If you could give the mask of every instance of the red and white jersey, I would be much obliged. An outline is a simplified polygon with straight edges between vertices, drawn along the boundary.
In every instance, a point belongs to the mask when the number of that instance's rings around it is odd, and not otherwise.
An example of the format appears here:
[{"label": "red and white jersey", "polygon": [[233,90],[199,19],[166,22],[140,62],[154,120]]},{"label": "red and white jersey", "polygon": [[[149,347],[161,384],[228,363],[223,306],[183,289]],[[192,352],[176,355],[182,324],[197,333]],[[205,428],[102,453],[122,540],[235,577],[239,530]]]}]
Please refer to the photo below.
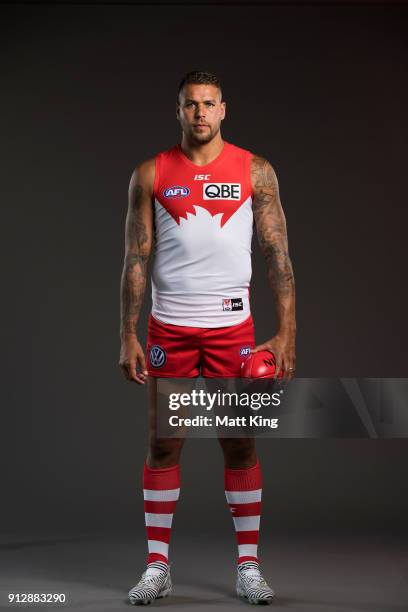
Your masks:
[{"label": "red and white jersey", "polygon": [[204,166],[195,165],[182,151],[180,144],[156,155],[156,170],[154,186],[155,230],[155,256],[152,274],[152,315],[162,322],[177,325],[212,328],[235,325],[250,316],[249,289],[252,270],[251,265],[251,245],[253,228],[252,193],[250,174],[250,164],[253,153],[224,141],[223,149],[216,159]]}]

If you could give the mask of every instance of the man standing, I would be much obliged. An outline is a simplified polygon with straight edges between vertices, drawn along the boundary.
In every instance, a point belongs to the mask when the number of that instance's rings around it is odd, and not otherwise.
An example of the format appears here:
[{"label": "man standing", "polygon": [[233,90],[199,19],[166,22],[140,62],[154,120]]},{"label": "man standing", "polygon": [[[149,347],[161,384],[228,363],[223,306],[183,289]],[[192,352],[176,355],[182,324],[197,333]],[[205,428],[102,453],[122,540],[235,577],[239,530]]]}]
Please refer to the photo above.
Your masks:
[{"label": "man standing", "polygon": [[[285,217],[280,202],[278,184],[274,170],[266,160],[223,140],[219,129],[227,111],[219,80],[211,72],[189,72],[180,83],[176,111],[182,130],[181,143],[140,164],[132,174],[129,190],[129,204],[126,222],[125,255],[121,286],[121,343],[120,364],[127,379],[140,384],[148,383],[149,407],[149,446],[143,474],[143,485],[148,548],[147,568],[139,582],[129,593],[131,603],[148,603],[171,592],[168,550],[172,520],[180,490],[179,460],[184,440],[180,438],[158,438],[156,430],[156,407],[157,377],[239,377],[243,353],[267,349],[274,352],[279,370],[290,380],[295,372],[295,284],[288,248]],[[253,438],[219,438],[224,455],[225,493],[233,518],[238,545],[237,576],[237,593],[251,603],[270,602],[275,594],[261,575],[257,553],[261,507],[262,482],[260,465]],[[253,221],[267,266],[268,277],[275,299],[278,329],[272,338],[255,348],[253,322],[250,309],[251,249]],[[137,336],[137,324],[146,283],[146,270],[153,243],[152,309],[148,325],[147,362]]]}]

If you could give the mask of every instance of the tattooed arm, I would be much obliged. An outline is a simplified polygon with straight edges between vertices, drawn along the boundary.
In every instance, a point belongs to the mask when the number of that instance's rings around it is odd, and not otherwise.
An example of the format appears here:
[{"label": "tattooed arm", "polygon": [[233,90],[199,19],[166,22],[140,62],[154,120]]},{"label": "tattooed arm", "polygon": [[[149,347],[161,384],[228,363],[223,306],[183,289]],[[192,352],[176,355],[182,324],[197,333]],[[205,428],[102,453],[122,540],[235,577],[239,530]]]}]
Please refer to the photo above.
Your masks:
[{"label": "tattooed arm", "polygon": [[121,281],[121,316],[120,329],[121,347],[119,364],[128,380],[144,384],[147,376],[145,357],[143,350],[138,340],[136,327],[143,299],[146,283],[147,266],[152,244],[153,224],[152,196],[155,173],[155,163],[154,159],[143,163],[134,170],[130,181],[128,199],[128,208],[125,229],[125,252],[124,263]]},{"label": "tattooed arm", "polygon": [[255,347],[254,352],[267,349],[274,352],[278,366],[276,376],[282,368],[287,379],[293,378],[295,367],[295,339],[296,331],[295,308],[295,286],[293,270],[288,251],[288,245],[285,216],[280,202],[278,181],[275,173],[269,162],[259,156],[253,156],[251,163],[251,180],[254,192],[253,210],[259,243],[266,262],[268,278],[274,295],[278,327],[278,331],[274,337],[262,344]]}]

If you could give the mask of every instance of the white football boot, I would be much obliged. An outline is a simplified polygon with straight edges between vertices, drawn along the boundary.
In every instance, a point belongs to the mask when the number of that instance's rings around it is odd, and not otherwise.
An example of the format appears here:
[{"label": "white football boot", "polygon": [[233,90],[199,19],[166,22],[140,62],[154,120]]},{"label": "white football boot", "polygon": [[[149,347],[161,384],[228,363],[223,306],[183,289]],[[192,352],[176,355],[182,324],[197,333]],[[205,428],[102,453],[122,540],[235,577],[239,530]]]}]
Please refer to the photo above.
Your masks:
[{"label": "white football boot", "polygon": [[138,584],[129,591],[128,596],[131,603],[135,605],[144,605],[149,604],[156,599],[168,596],[172,590],[172,585],[170,573],[170,566],[166,563],[160,561],[156,561],[148,564]]},{"label": "white football boot", "polygon": [[275,593],[267,584],[260,571],[258,562],[250,561],[241,562],[237,567],[237,577],[236,590],[238,595],[246,600],[251,604],[267,604],[271,603],[275,595]]}]

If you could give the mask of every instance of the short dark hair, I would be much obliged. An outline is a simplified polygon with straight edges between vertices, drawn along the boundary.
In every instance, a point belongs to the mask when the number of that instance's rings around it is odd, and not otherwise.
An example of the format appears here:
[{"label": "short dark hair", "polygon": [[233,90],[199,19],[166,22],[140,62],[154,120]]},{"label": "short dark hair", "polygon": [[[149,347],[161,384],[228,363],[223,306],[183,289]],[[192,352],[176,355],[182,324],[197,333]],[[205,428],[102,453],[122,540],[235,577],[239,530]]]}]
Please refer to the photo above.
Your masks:
[{"label": "short dark hair", "polygon": [[188,84],[199,84],[212,85],[216,87],[220,90],[221,98],[222,98],[221,84],[219,78],[215,75],[207,71],[190,71],[184,76],[179,85],[177,96],[177,100],[179,103],[179,95],[184,86]]}]

